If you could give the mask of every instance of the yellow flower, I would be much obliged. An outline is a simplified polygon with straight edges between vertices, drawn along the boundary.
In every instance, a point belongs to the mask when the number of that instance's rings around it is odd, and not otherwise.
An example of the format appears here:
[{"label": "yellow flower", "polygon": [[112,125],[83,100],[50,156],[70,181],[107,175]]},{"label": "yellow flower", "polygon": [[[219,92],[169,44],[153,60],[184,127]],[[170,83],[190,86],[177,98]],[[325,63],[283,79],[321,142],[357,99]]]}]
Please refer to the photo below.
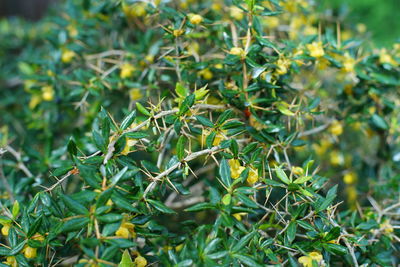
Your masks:
[{"label": "yellow flower", "polygon": [[354,172],[349,172],[345,174],[343,178],[344,183],[349,184],[354,184],[357,180],[357,174]]},{"label": "yellow flower", "polygon": [[283,75],[287,73],[288,72],[288,68],[290,64],[290,61],[286,59],[280,57],[276,63],[277,68],[276,69],[276,73],[279,75]]},{"label": "yellow flower", "polygon": [[9,266],[14,267],[18,267],[18,264],[16,260],[15,256],[8,256],[6,259],[5,263],[4,261],[3,263]]},{"label": "yellow flower", "polygon": [[[217,133],[213,141],[213,146],[218,146],[221,142],[221,141],[225,140],[225,136],[227,132],[225,130],[221,130],[223,131]],[[202,146],[204,146],[206,141],[207,136],[210,134],[210,131],[206,129],[203,129],[201,138],[201,142]]]},{"label": "yellow flower", "polygon": [[343,70],[346,72],[353,72],[355,67],[356,61],[354,58],[353,59],[347,51],[344,56],[343,65]]},{"label": "yellow flower", "polygon": [[394,228],[393,227],[388,220],[386,220],[381,224],[380,225],[380,230],[384,232],[386,234],[390,234],[394,232]]},{"label": "yellow flower", "polygon": [[200,46],[198,42],[192,42],[188,45],[187,50],[190,55],[197,54],[199,53]]},{"label": "yellow flower", "polygon": [[247,182],[252,185],[253,184],[257,182],[259,178],[258,173],[256,169],[250,168],[250,170],[247,178]]},{"label": "yellow flower", "polygon": [[235,159],[230,159],[228,163],[230,167],[231,175],[232,179],[236,179],[240,177],[240,174],[244,171],[245,167],[241,166],[239,160]]},{"label": "yellow flower", "polygon": [[133,74],[134,70],[135,72],[135,68],[132,64],[128,63],[124,63],[121,67],[120,76],[122,79],[126,78],[130,78]]},{"label": "yellow flower", "polygon": [[32,259],[36,257],[37,255],[37,248],[29,247],[31,246],[26,246],[23,251],[25,257],[29,259]]},{"label": "yellow flower", "polygon": [[123,223],[122,223],[118,230],[115,233],[115,235],[119,237],[126,238],[136,237],[136,233],[134,231],[134,224],[125,222]]},{"label": "yellow flower", "polygon": [[138,100],[143,98],[143,94],[142,94],[140,89],[138,88],[132,88],[131,90],[130,88],[129,95],[131,100],[134,101]]},{"label": "yellow flower", "polygon": [[173,30],[173,35],[176,37],[180,36],[184,34],[184,30],[182,29],[177,29]]},{"label": "yellow flower", "polygon": [[7,236],[8,236],[11,225],[9,224],[4,224],[1,230],[2,235]]},{"label": "yellow flower", "polygon": [[352,210],[356,209],[356,204],[358,196],[356,187],[353,185],[351,185],[346,188],[346,190],[347,200],[349,205]]},{"label": "yellow flower", "polygon": [[39,233],[37,233],[31,237],[33,238],[31,239],[39,241],[44,241],[45,237],[44,239],[44,236]]},{"label": "yellow flower", "polygon": [[239,221],[243,220],[242,219],[242,216],[245,216],[247,214],[245,213],[234,213],[236,214],[231,215]]},{"label": "yellow flower", "polygon": [[336,120],[330,125],[329,130],[333,135],[338,136],[342,134],[343,132],[343,128],[342,124],[338,121]]},{"label": "yellow flower", "polygon": [[66,50],[63,50],[61,57],[61,61],[64,63],[70,63],[76,55],[77,54],[73,51],[68,49],[64,49]]},{"label": "yellow flower", "polygon": [[192,24],[196,25],[201,23],[203,21],[203,17],[201,15],[195,14],[189,14],[188,17],[189,15],[189,20]]},{"label": "yellow flower", "polygon": [[229,54],[230,52],[230,54],[238,56],[243,59],[244,57],[245,59],[245,52],[242,48],[238,47],[232,47],[230,50]]},{"label": "yellow flower", "polygon": [[209,70],[211,69],[206,68],[198,72],[198,76],[199,75],[202,77],[206,80],[211,80],[213,77],[213,73]]},{"label": "yellow flower", "polygon": [[131,147],[132,147],[138,142],[137,139],[131,138],[126,138],[126,144],[122,152],[121,153],[122,155],[126,155],[130,153],[131,151],[130,152]]},{"label": "yellow flower", "polygon": [[344,161],[344,157],[343,156],[340,152],[336,151],[332,151],[330,154],[330,163],[335,166],[343,165]]},{"label": "yellow flower", "polygon": [[360,33],[365,33],[367,29],[366,25],[362,23],[358,23],[356,26],[357,31]]},{"label": "yellow flower", "polygon": [[324,263],[322,255],[318,252],[310,252],[308,256],[303,256],[298,259],[298,262],[304,266],[305,267],[313,267],[313,261],[317,262],[318,266],[324,266]]},{"label": "yellow flower", "polygon": [[292,168],[292,172],[296,175],[303,175],[304,173],[304,172],[303,168],[297,166],[293,166]]},{"label": "yellow flower", "polygon": [[71,37],[76,37],[78,34],[79,33],[77,29],[74,25],[70,24],[66,27],[66,28],[68,32]]},{"label": "yellow flower", "polygon": [[230,16],[236,20],[242,20],[244,17],[243,11],[239,8],[235,6],[231,6],[233,7],[230,7]]},{"label": "yellow flower", "polygon": [[184,246],[183,242],[182,244],[177,245],[175,248],[176,251],[178,252],[182,250]]},{"label": "yellow flower", "polygon": [[278,27],[280,23],[279,20],[280,19],[276,16],[268,16],[263,19],[264,24],[266,24],[266,28],[267,27],[271,29],[274,29]]},{"label": "yellow flower", "polygon": [[324,51],[323,47],[322,42],[314,42],[310,44],[307,44],[306,46],[309,52],[310,56],[317,58],[324,56]]},{"label": "yellow flower", "polygon": [[315,152],[318,156],[322,156],[326,153],[327,149],[331,147],[331,145],[332,145],[330,141],[326,139],[322,139],[319,145],[317,144],[313,144],[313,149],[314,147]]},{"label": "yellow flower", "polygon": [[54,98],[54,91],[52,86],[45,86],[41,88],[42,92],[42,96],[43,100],[48,101],[52,101]]},{"label": "yellow flower", "polygon": [[138,3],[132,6],[130,12],[130,17],[142,17],[146,15],[147,14],[146,7],[146,3],[142,2],[143,3]]},{"label": "yellow flower", "polygon": [[398,64],[387,51],[386,49],[381,49],[379,55],[379,60],[380,64],[391,64],[389,65],[397,66]]},{"label": "yellow flower", "polygon": [[143,256],[139,255],[135,258],[134,262],[135,266],[138,267],[145,267],[147,265],[147,261]]}]

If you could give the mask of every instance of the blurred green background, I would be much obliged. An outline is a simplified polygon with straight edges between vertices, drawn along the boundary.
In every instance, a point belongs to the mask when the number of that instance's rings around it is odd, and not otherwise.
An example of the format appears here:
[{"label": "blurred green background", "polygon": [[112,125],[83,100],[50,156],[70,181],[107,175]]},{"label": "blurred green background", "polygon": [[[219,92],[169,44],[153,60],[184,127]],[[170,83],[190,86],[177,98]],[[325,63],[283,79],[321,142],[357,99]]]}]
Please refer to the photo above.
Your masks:
[{"label": "blurred green background", "polygon": [[[346,17],[346,21],[352,23],[364,23],[367,27],[375,44],[379,46],[385,46],[390,45],[397,41],[400,42],[400,0],[316,0],[320,9],[320,10],[333,9],[335,15],[338,15],[342,17]],[[322,2],[319,6],[318,2]]]}]

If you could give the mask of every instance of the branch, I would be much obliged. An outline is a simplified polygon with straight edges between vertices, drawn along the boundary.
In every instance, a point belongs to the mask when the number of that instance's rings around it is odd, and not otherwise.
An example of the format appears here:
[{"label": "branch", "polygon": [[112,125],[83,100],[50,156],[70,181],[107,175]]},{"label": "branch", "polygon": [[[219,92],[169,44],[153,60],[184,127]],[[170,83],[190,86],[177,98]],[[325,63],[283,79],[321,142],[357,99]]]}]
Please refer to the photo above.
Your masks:
[{"label": "branch", "polygon": [[[126,133],[135,132],[146,126],[151,120],[156,120],[169,115],[177,113],[180,110],[176,108],[177,109],[166,110],[168,111],[162,111],[156,115],[153,116],[144,121],[138,125],[130,129],[129,128],[125,130],[121,133],[116,135],[113,140],[109,143],[107,150],[107,152],[104,158],[103,162],[104,166],[108,161],[112,157],[115,150],[115,144],[118,140],[119,137]],[[197,104],[193,106],[193,108],[212,109],[220,109],[225,107],[221,105]]]},{"label": "branch", "polygon": [[147,187],[144,192],[143,197],[144,198],[146,198],[146,196],[149,192],[153,190],[158,181],[159,181],[164,177],[168,175],[180,166],[181,166],[182,162],[189,162],[190,161],[194,159],[203,155],[210,154],[216,151],[222,149],[218,146],[216,146],[209,149],[202,150],[191,154],[189,155],[185,158],[181,162],[177,163],[153,178],[152,177],[153,180]]}]

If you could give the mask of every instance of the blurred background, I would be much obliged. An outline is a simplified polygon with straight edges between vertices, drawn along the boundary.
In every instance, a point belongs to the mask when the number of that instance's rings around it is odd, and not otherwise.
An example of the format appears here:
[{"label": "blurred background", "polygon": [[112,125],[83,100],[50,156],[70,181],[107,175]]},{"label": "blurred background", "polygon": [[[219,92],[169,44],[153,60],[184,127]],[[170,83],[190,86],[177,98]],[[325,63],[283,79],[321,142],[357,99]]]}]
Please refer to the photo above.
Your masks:
[{"label": "blurred background", "polygon": [[345,19],[349,23],[362,23],[366,25],[371,34],[371,37],[374,43],[379,46],[385,46],[393,44],[395,41],[400,42],[400,19],[399,15],[400,7],[400,0],[315,0],[322,3],[319,6],[320,10],[331,10],[337,17]]},{"label": "blurred background", "polygon": [[[315,0],[321,11],[324,10],[334,16],[344,20],[348,23],[356,24],[359,23],[365,24],[371,35],[371,39],[377,46],[386,46],[400,40],[400,17],[397,15],[400,9],[400,0]],[[44,15],[49,4],[55,4],[56,0],[0,0],[0,17],[9,16],[21,16],[31,20],[36,20]]]}]

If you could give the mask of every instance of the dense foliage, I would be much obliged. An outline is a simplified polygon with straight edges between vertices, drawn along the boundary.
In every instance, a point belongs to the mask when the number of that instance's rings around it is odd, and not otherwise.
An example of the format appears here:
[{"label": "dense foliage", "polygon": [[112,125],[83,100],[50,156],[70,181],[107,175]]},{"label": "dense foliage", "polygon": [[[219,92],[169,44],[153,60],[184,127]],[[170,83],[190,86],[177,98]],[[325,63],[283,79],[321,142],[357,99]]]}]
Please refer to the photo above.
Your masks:
[{"label": "dense foliage", "polygon": [[183,1],[105,1],[73,0],[59,6],[40,22],[33,24],[14,19],[0,21],[0,100],[1,124],[0,133],[1,247],[2,266],[280,266],[390,266],[399,264],[399,237],[400,97],[400,43],[380,50],[362,46],[364,27],[345,28],[331,17],[316,12],[312,3],[305,0]]}]

